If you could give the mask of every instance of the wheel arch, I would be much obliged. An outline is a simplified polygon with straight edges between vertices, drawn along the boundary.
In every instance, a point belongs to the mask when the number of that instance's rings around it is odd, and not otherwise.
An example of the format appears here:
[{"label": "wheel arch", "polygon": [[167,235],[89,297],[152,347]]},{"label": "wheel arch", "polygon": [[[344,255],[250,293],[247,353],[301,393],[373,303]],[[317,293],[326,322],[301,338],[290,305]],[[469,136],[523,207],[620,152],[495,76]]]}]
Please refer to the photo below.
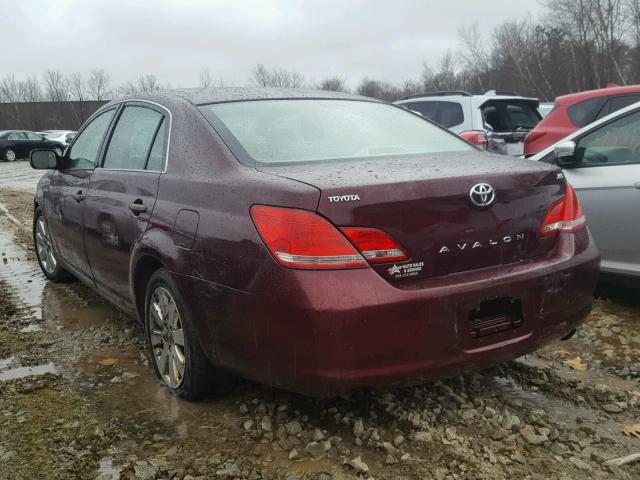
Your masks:
[{"label": "wheel arch", "polygon": [[132,296],[136,313],[140,322],[144,324],[145,318],[145,312],[146,290],[147,286],[152,275],[158,270],[166,266],[161,262],[157,256],[147,253],[143,253],[138,257],[133,271],[131,284],[133,289]]}]

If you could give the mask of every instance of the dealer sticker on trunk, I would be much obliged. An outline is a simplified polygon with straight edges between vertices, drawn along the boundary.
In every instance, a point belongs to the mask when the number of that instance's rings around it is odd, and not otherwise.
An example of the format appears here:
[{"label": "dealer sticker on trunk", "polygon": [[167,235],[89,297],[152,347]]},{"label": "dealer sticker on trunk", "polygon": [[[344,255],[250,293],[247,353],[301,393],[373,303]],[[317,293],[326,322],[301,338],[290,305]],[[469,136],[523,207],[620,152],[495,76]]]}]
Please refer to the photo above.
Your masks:
[{"label": "dealer sticker on trunk", "polygon": [[417,262],[413,263],[405,264],[399,266],[394,264],[393,266],[387,269],[388,273],[393,277],[397,279],[402,278],[413,277],[418,275],[424,266],[424,262]]}]

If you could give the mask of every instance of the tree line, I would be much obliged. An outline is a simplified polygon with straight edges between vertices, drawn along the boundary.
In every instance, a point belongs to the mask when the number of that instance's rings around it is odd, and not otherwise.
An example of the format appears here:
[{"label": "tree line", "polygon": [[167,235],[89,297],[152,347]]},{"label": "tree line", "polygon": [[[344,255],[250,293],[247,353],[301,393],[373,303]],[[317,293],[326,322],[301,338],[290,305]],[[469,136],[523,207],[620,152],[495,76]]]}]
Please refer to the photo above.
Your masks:
[{"label": "tree line", "polygon": [[[391,101],[406,95],[439,90],[464,90],[477,94],[491,89],[513,92],[546,100],[568,93],[603,87],[610,83],[623,85],[640,83],[640,0],[545,0],[541,16],[504,21],[491,32],[482,32],[477,23],[458,29],[459,45],[445,52],[435,65],[423,64],[419,77],[393,83],[367,76],[361,79],[353,89],[349,88],[345,79],[339,75],[329,76],[319,81],[313,81],[294,71],[258,64],[251,70],[247,83],[252,85],[297,88],[304,87],[349,92]],[[101,69],[94,69],[87,75],[76,73],[67,76],[56,70],[47,70],[41,77],[33,76],[18,80],[12,73],[0,80],[0,102],[71,101],[104,100],[165,89],[154,74],[142,74],[137,80],[114,86],[108,73]],[[205,68],[199,75],[199,87],[226,86],[223,77],[216,78]]]}]

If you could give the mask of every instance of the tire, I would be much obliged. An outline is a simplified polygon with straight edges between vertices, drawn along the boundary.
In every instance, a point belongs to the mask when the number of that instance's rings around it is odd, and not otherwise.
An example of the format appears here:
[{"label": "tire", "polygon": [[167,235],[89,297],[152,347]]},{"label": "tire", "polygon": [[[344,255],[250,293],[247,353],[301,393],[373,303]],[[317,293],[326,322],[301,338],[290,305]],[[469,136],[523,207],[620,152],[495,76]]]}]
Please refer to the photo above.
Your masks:
[{"label": "tire", "polygon": [[230,387],[231,378],[213,367],[202,350],[190,312],[170,274],[164,269],[159,269],[151,276],[146,290],[145,303],[145,332],[154,370],[158,379],[169,392],[179,398],[187,400],[196,400],[204,398],[214,393],[221,393]]},{"label": "tire", "polygon": [[36,255],[38,262],[43,273],[48,279],[54,282],[67,282],[75,280],[73,275],[63,268],[58,260],[54,250],[49,229],[45,218],[40,207],[37,207],[34,213],[33,226],[33,238]]},{"label": "tire", "polygon": [[13,149],[7,148],[9,149],[6,149],[3,155],[3,159],[6,161],[11,162],[15,161],[17,157],[15,152]]}]

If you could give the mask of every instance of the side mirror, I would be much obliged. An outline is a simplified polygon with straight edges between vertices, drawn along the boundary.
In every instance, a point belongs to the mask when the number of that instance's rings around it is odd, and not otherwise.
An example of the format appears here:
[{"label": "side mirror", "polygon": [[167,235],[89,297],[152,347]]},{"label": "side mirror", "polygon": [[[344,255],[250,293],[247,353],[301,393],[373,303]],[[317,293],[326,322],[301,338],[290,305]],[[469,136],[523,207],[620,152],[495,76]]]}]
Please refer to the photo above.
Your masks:
[{"label": "side mirror", "polygon": [[47,170],[56,169],[58,165],[58,159],[60,158],[54,150],[46,149],[35,149],[30,152],[30,164],[33,169],[40,170]]},{"label": "side mirror", "polygon": [[571,168],[577,166],[579,163],[578,159],[576,155],[576,146],[575,142],[571,141],[567,141],[556,144],[554,148],[554,152],[556,157],[557,165],[563,168]]}]

